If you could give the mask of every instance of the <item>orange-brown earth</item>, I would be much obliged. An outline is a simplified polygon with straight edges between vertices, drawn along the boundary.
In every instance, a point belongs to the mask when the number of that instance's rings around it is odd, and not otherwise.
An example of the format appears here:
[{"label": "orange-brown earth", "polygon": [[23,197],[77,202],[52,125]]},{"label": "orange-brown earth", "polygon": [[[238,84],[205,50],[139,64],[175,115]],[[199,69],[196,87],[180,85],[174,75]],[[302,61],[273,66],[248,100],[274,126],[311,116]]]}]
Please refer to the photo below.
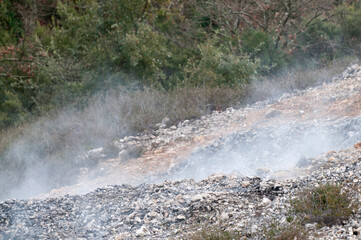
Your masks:
[{"label": "orange-brown earth", "polygon": [[[271,104],[256,104],[249,107],[236,110],[231,110],[224,113],[212,113],[218,118],[206,126],[206,131],[188,136],[184,138],[174,140],[153,148],[145,153],[140,157],[126,161],[123,161],[119,158],[108,159],[101,162],[99,167],[90,179],[87,173],[79,178],[79,183],[75,185],[54,190],[45,196],[56,196],[71,193],[87,192],[98,187],[109,185],[127,183],[139,183],[139,179],[145,176],[149,176],[166,172],[173,167],[183,161],[192,153],[198,149],[209,145],[220,138],[238,131],[270,125],[278,125],[292,121],[316,121],[319,119],[334,119],[361,116],[361,70],[357,74],[349,75],[344,79],[338,79],[330,83],[303,91],[296,94],[287,96]],[[290,171],[277,173],[275,177],[285,178],[296,175],[299,175],[306,172],[296,172],[290,169]],[[94,174],[99,174],[95,178]]]}]

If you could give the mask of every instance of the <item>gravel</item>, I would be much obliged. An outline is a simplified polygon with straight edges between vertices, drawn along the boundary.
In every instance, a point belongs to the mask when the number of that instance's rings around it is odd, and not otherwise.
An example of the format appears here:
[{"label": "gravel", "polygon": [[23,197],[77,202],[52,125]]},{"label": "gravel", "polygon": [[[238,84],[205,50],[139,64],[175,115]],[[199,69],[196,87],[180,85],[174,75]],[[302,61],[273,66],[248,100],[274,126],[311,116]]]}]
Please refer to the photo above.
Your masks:
[{"label": "gravel", "polygon": [[[249,236],[255,233],[257,228],[267,225],[270,221],[277,219],[284,223],[288,213],[289,200],[301,189],[321,183],[340,182],[345,182],[349,185],[360,187],[361,179],[361,153],[360,149],[351,148],[343,151],[326,153],[310,160],[312,167],[307,170],[311,173],[306,176],[280,181],[273,179],[263,179],[259,177],[243,177],[236,174],[214,174],[203,180],[197,182],[193,180],[168,181],[158,184],[143,184],[138,186],[122,185],[107,186],[85,195],[66,196],[59,198],[20,200],[10,200],[0,203],[0,238],[5,239],[152,239],[160,239],[183,238],[184,234],[194,232],[203,224],[222,224],[231,230],[237,230]],[[356,239],[360,236],[361,216],[359,211],[350,220],[339,226],[309,229],[314,236],[326,235],[329,240],[331,235],[337,239]]]},{"label": "gravel", "polygon": [[[249,239],[259,239],[261,231],[276,219],[280,225],[288,223],[290,200],[303,189],[325,183],[343,183],[345,188],[352,190],[361,188],[361,142],[361,130],[360,103],[357,97],[361,90],[361,67],[354,64],[332,82],[315,88],[284,95],[279,99],[260,102],[242,109],[236,110],[231,108],[221,114],[217,112],[194,121],[185,121],[175,126],[167,126],[167,119],[161,122],[157,131],[139,136],[129,136],[114,142],[120,163],[114,163],[112,172],[118,171],[114,166],[130,163],[141,147],[143,152],[163,153],[160,149],[188,141],[200,136],[206,136],[223,131],[215,141],[195,147],[187,157],[169,167],[166,171],[145,174],[138,180],[139,184],[130,184],[109,185],[81,195],[74,194],[51,198],[11,199],[0,202],[0,239],[183,239],[205,226],[219,226],[223,229],[238,231]],[[319,228],[313,223],[306,223],[309,239],[361,239],[361,209],[358,209],[351,218],[339,225]],[[90,151],[87,155],[79,157],[79,161],[104,161],[104,166],[109,163],[102,147]],[[309,96],[325,108],[320,110],[307,105]],[[253,122],[247,115],[256,111],[264,119]],[[355,192],[353,201],[360,201],[359,195]],[[331,108],[327,108],[327,104],[334,104]],[[103,170],[104,174],[109,174],[108,170]],[[280,121],[281,117],[288,121]]]}]

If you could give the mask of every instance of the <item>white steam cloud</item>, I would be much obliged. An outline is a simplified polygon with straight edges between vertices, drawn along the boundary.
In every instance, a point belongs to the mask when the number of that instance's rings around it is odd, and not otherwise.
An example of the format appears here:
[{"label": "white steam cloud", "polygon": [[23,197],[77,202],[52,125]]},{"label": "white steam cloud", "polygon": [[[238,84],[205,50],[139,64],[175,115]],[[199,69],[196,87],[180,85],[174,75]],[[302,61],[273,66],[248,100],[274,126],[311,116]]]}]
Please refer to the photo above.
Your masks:
[{"label": "white steam cloud", "polygon": [[248,176],[263,175],[262,171],[268,170],[272,172],[282,171],[286,171],[295,166],[297,162],[305,158],[315,157],[319,154],[333,150],[337,150],[353,146],[356,142],[361,141],[361,118],[342,119],[334,121],[314,122],[291,122],[287,124],[282,124],[277,126],[254,129],[244,132],[238,132],[219,140],[214,144],[196,152],[186,161],[175,168],[168,178],[174,179],[191,178],[198,180],[205,178],[210,175],[216,173],[227,173],[236,172],[242,175]]}]

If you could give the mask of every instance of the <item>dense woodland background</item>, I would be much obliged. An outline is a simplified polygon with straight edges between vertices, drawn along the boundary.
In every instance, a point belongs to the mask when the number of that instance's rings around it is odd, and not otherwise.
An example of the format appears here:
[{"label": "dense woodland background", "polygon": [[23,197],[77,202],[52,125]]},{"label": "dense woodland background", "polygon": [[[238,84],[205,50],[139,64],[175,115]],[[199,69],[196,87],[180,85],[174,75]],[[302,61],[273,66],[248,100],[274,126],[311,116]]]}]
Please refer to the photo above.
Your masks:
[{"label": "dense woodland background", "polygon": [[[0,176],[3,190],[9,183],[20,184],[21,173],[28,163],[10,154],[12,145],[30,127],[38,131],[27,132],[28,140],[42,146],[36,149],[32,162],[63,162],[51,166],[59,170],[69,158],[62,149],[73,154],[72,149],[87,149],[106,144],[116,137],[152,130],[165,117],[169,118],[168,124],[175,124],[181,120],[195,118],[214,110],[221,111],[227,107],[258,100],[276,93],[306,87],[328,80],[361,54],[361,1],[342,0],[106,0],[0,0]],[[55,179],[64,175],[65,170],[51,177]],[[20,169],[18,174],[13,175],[13,169]],[[47,124],[49,119],[57,124]]]}]

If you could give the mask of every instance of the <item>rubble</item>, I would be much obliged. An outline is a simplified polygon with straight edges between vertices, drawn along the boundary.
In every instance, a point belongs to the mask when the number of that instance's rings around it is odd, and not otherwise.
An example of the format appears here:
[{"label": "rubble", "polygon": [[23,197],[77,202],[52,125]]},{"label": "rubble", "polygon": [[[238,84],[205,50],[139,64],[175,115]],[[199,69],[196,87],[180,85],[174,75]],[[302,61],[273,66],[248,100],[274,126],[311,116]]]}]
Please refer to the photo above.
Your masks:
[{"label": "rubble", "polygon": [[[97,172],[95,180],[87,178],[93,169],[85,169],[79,179],[87,181],[93,190],[85,194],[76,194],[79,188],[72,186],[50,193],[44,197],[24,200],[12,199],[0,202],[0,239],[184,239],[188,234],[198,231],[202,225],[222,225],[223,229],[239,231],[249,239],[257,239],[259,232],[276,218],[281,223],[286,222],[289,215],[290,200],[302,189],[324,183],[342,183],[349,189],[360,189],[361,175],[361,67],[355,64],[331,82],[317,87],[285,94],[278,99],[265,101],[240,109],[229,108],[224,112],[215,112],[196,120],[187,120],[175,126],[167,126],[168,120],[164,118],[155,131],[137,136],[130,136],[114,141],[116,153],[114,158],[107,157],[105,148],[92,149],[86,156],[79,157],[79,161],[99,161],[102,171]],[[320,228],[312,223],[305,224],[311,239],[359,239],[361,232],[361,208],[352,217],[341,225]]]}]

